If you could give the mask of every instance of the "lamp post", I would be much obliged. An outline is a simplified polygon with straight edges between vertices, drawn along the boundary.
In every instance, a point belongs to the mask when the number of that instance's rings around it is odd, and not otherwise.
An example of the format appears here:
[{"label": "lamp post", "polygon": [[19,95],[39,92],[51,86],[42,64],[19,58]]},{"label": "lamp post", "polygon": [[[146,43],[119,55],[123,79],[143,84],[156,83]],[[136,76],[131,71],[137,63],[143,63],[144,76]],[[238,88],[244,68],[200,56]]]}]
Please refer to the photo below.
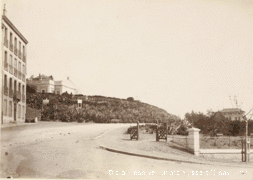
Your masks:
[{"label": "lamp post", "polygon": [[250,153],[250,139],[248,137],[248,118],[247,120],[246,116],[242,117],[245,119],[246,125],[245,142],[244,141],[245,145],[245,162],[249,162],[249,161],[250,157],[249,159]]}]

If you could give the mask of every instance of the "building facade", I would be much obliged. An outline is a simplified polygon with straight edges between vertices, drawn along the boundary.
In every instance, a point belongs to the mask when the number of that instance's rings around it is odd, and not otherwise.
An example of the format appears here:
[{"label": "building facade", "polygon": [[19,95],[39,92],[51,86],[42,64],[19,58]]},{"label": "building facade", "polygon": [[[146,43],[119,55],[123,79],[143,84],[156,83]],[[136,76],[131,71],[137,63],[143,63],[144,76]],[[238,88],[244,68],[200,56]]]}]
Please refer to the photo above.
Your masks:
[{"label": "building facade", "polygon": [[26,39],[7,17],[4,10],[2,17],[1,25],[2,29],[2,63],[3,67],[2,74],[2,114],[1,123],[3,124],[13,122],[25,122],[26,112],[26,85],[27,63],[27,46],[28,42]]},{"label": "building facade", "polygon": [[225,117],[227,119],[231,121],[235,121],[239,120],[240,121],[244,121],[243,119],[244,111],[240,110],[242,109],[236,108],[226,108],[228,109],[224,109],[220,111]]}]

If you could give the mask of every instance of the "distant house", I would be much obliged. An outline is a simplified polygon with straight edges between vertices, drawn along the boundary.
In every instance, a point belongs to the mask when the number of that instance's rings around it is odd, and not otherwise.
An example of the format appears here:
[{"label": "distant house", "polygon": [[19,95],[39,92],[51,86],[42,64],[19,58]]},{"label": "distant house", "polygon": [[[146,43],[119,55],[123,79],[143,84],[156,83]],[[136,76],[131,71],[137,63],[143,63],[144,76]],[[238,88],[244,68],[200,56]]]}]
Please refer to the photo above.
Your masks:
[{"label": "distant house", "polygon": [[223,115],[224,115],[226,119],[231,121],[235,121],[240,120],[238,121],[243,121],[243,116],[245,112],[238,108],[227,108],[220,111]]},{"label": "distant house", "polygon": [[67,80],[55,81],[55,93],[57,94],[61,94],[65,92],[68,92],[69,94],[73,93],[71,94],[76,94],[77,89],[76,88],[76,87],[73,82],[69,79],[69,78],[68,76]]},{"label": "distant house", "polygon": [[39,76],[37,77],[32,77],[34,76],[30,77],[27,81],[27,84],[33,85],[37,87],[37,91],[39,92],[46,93],[54,93],[55,85],[54,79],[53,76],[47,76],[39,74]]}]

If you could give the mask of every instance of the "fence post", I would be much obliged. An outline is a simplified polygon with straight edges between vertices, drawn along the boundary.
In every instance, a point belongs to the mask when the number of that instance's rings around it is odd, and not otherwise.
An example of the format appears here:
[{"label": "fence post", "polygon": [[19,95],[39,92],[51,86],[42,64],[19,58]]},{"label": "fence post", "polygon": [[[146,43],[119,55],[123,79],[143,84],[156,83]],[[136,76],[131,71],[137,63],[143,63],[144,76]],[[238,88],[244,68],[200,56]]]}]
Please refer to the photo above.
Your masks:
[{"label": "fence post", "polygon": [[168,135],[168,123],[166,121],[166,141],[167,143]]},{"label": "fence post", "polygon": [[189,139],[188,143],[188,147],[192,152],[193,150],[194,155],[198,156],[199,154],[199,145],[200,147],[199,140],[199,133],[200,129],[196,128],[191,128],[187,130],[189,133],[188,137]]},{"label": "fence post", "polygon": [[156,131],[156,141],[158,141],[158,124],[157,122]]},{"label": "fence post", "polygon": [[243,149],[244,145],[243,139],[241,139],[242,147],[242,152],[241,150],[242,156],[242,162],[244,162],[244,147]]},{"label": "fence post", "polygon": [[137,121],[137,141],[139,138],[139,121]]},{"label": "fence post", "polygon": [[231,148],[231,146],[230,135],[229,136],[229,148]]},{"label": "fence post", "polygon": [[246,162],[249,162],[250,160],[250,138],[247,137],[245,144],[246,144]]}]

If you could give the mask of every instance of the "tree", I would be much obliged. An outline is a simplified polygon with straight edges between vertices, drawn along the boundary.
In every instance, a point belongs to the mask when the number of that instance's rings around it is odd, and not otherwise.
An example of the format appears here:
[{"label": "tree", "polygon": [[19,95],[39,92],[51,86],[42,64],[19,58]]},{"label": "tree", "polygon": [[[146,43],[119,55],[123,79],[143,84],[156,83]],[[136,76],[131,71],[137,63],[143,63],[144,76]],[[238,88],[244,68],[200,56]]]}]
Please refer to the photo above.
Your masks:
[{"label": "tree", "polygon": [[36,93],[37,91],[37,86],[29,84],[26,84],[26,92],[29,93]]},{"label": "tree", "polygon": [[130,101],[134,101],[134,98],[132,97],[128,97],[127,100]]}]

